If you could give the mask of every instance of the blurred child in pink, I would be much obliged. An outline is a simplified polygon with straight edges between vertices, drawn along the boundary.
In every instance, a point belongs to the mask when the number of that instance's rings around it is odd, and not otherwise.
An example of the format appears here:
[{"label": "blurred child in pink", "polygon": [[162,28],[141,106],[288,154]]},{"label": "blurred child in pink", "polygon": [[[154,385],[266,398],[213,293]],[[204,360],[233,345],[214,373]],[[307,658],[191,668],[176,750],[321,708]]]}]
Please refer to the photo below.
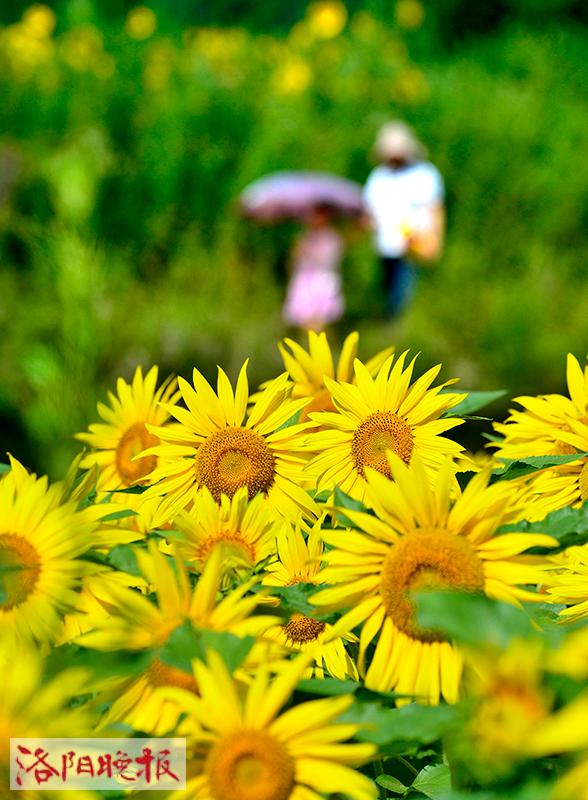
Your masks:
[{"label": "blurred child in pink", "polygon": [[333,226],[334,208],[326,203],[318,203],[310,213],[306,229],[299,237],[294,247],[291,269],[291,274],[283,310],[283,317],[288,324],[299,328],[320,331],[341,318],[345,308],[342,285],[340,266],[344,248],[343,238]]}]

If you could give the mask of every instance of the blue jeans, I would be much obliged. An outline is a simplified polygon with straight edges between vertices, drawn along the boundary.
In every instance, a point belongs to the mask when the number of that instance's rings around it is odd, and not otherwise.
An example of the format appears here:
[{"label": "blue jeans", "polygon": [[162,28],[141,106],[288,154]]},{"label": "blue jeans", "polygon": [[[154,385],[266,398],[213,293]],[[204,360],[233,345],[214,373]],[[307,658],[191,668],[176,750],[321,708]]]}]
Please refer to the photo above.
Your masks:
[{"label": "blue jeans", "polygon": [[402,257],[381,257],[381,262],[383,273],[383,288],[386,299],[386,310],[390,316],[395,316],[405,309],[413,297],[416,284],[416,269]]}]

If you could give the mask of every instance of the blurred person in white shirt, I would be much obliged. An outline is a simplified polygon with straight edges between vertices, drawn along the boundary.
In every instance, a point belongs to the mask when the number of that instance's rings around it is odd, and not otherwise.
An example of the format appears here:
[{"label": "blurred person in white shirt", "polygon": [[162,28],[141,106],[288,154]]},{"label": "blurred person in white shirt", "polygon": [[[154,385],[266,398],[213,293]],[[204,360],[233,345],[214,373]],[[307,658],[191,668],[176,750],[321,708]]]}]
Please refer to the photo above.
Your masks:
[{"label": "blurred person in white shirt", "polygon": [[375,246],[382,267],[382,288],[385,294],[388,313],[393,317],[405,308],[413,296],[416,280],[415,268],[411,262],[413,257],[420,262],[435,261],[442,251],[445,215],[444,210],[444,186],[442,176],[435,166],[426,160],[426,151],[407,124],[401,121],[393,121],[385,124],[378,133],[374,147],[374,153],[378,163],[368,177],[363,194],[365,209],[374,232]]}]

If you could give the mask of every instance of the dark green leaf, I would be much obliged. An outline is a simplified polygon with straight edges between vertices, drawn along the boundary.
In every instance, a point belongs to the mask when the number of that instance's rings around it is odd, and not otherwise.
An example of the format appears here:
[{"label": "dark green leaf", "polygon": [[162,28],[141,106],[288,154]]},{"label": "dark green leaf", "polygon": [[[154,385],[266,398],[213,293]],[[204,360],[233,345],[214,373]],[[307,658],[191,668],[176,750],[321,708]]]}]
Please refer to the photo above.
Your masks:
[{"label": "dark green leaf", "polygon": [[324,585],[320,586],[308,583],[300,583],[290,586],[272,586],[271,589],[272,594],[282,598],[284,606],[290,611],[295,612],[324,621],[331,621],[336,617],[332,613],[322,614],[309,600],[310,596],[317,593],[319,589],[326,588]]},{"label": "dark green leaf", "polygon": [[132,677],[145,671],[153,656],[151,652],[129,652],[125,651],[101,652],[71,644],[65,644],[52,650],[45,659],[45,677],[49,678],[62,674],[65,670],[75,667],[83,667],[90,670],[95,678],[102,679],[113,677]]},{"label": "dark green leaf", "polygon": [[297,690],[305,694],[318,695],[325,697],[347,694],[353,694],[362,684],[349,680],[338,680],[330,678],[324,679],[306,679],[299,682],[297,686]]},{"label": "dark green leaf", "polygon": [[432,800],[442,800],[447,791],[451,788],[451,783],[449,767],[443,764],[425,766],[415,779],[411,787],[421,792]]},{"label": "dark green leaf", "polygon": [[346,527],[356,528],[358,526],[353,522],[343,513],[340,511],[348,510],[366,513],[368,511],[362,502],[351,497],[344,492],[339,487],[335,487],[334,494],[334,503],[337,508],[336,518],[338,523]]},{"label": "dark green leaf", "polygon": [[133,548],[127,544],[121,544],[115,546],[110,552],[108,556],[108,563],[112,566],[119,570],[135,576],[141,576]]},{"label": "dark green leaf", "polygon": [[11,468],[10,464],[7,464],[1,461],[0,466],[0,475],[4,475],[10,472]]},{"label": "dark green leaf", "polygon": [[358,724],[362,726],[355,738],[375,743],[385,752],[405,752],[413,745],[429,744],[437,740],[454,724],[457,717],[457,710],[450,706],[429,707],[411,704],[398,709],[384,708],[380,703],[365,703],[357,702],[339,718],[343,721]]},{"label": "dark green leaf", "polygon": [[139,485],[135,486],[130,486],[123,489],[107,490],[113,493],[138,494],[143,494],[149,487],[146,485]]},{"label": "dark green leaf", "polygon": [[552,536],[560,542],[563,548],[575,544],[579,545],[588,541],[588,502],[577,508],[567,507],[550,513],[543,520],[531,523],[525,521],[503,526],[499,529],[499,533],[506,533],[514,531],[520,532],[543,533]]},{"label": "dark green leaf", "polygon": [[365,512],[366,508],[362,502],[353,498],[344,492],[338,487],[336,485],[334,492],[334,503],[338,508],[356,511]]},{"label": "dark green leaf", "polygon": [[460,403],[449,410],[444,416],[452,417],[454,416],[463,417],[491,403],[507,394],[507,390],[497,390],[495,391],[477,391],[469,392],[467,396]]},{"label": "dark green leaf", "polygon": [[248,636],[242,638],[228,632],[195,629],[189,621],[185,621],[182,625],[175,629],[159,652],[159,656],[164,663],[181,669],[188,673],[192,672],[192,661],[196,658],[202,661],[206,661],[207,651],[213,650],[221,655],[230,673],[238,668],[247,656],[255,641],[254,637]]},{"label": "dark green leaf", "polygon": [[419,625],[428,630],[433,630],[458,641],[469,644],[487,644],[505,646],[512,638],[529,636],[533,631],[530,617],[525,611],[510,604],[498,602],[480,594],[452,592],[421,592],[415,594],[417,620]]},{"label": "dark green leaf", "polygon": [[[545,800],[551,796],[552,785],[548,783],[540,783],[534,780],[531,784],[527,783],[521,786],[502,788],[495,790],[468,791],[450,790],[439,796],[439,800]],[[570,800],[575,800],[575,798],[570,798]]]},{"label": "dark green leaf", "polygon": [[588,456],[588,452],[580,452],[576,454],[564,455],[530,456],[523,459],[514,460],[501,458],[497,459],[506,465],[493,472],[495,479],[506,479],[510,480],[524,477],[538,471],[570,463],[579,460]]},{"label": "dark green leaf", "polygon": [[195,630],[190,621],[186,620],[185,622],[174,630],[168,638],[165,644],[159,651],[159,658],[166,664],[177,668],[191,674],[192,672],[192,667],[191,663],[193,659],[198,658],[203,659],[205,655],[199,639],[198,632]]},{"label": "dark green leaf", "polygon": [[255,642],[255,638],[251,636],[240,637],[228,632],[220,632],[209,630],[202,630],[200,633],[200,644],[202,651],[201,658],[204,658],[207,650],[213,650],[219,653],[225,662],[228,669],[232,674],[243,662],[249,653],[252,647]]}]

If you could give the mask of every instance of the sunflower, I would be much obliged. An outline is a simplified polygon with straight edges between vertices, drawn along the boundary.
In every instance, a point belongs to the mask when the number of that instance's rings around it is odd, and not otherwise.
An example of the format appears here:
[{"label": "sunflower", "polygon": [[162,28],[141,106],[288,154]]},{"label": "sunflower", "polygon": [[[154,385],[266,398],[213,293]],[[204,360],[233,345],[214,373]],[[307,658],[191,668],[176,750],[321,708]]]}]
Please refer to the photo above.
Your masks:
[{"label": "sunflower", "polygon": [[[0,637],[0,729],[0,798],[18,796],[32,798],[45,797],[50,798],[71,796],[70,792],[50,791],[46,793],[42,791],[11,792],[10,787],[10,738],[51,738],[92,736],[94,721],[88,706],[73,703],[77,696],[85,694],[88,690],[88,672],[81,668],[69,668],[61,671],[59,675],[50,680],[45,679],[43,660],[37,648],[30,643],[23,643],[15,650],[11,637],[4,632]],[[93,794],[79,791],[80,800],[97,797]]]},{"label": "sunflower", "polygon": [[242,576],[275,554],[275,530],[278,523],[268,509],[261,494],[249,500],[247,487],[243,486],[236,491],[232,498],[221,495],[220,504],[216,503],[208,488],[204,487],[198,491],[196,501],[190,510],[180,513],[175,520],[175,526],[184,536],[178,543],[179,553],[200,573],[212,550],[221,548],[223,555],[223,569],[228,578]]},{"label": "sunflower", "polygon": [[502,441],[488,445],[496,448],[497,458],[514,459],[538,455],[561,455],[572,454],[577,451],[575,441],[569,441],[566,433],[570,431],[571,421],[588,424],[588,366],[582,370],[576,358],[568,353],[567,362],[567,382],[569,397],[558,394],[553,394],[538,396],[522,396],[514,399],[524,410],[511,409],[509,416],[504,423],[493,423],[494,429],[503,437]]},{"label": "sunflower", "polygon": [[158,652],[182,624],[188,622],[196,630],[226,631],[240,637],[249,636],[259,637],[275,620],[274,616],[250,615],[259,601],[258,596],[244,597],[252,582],[243,584],[222,599],[217,599],[222,571],[222,551],[214,549],[196,586],[192,588],[183,563],[177,559],[173,565],[151,539],[147,552],[137,549],[135,553],[140,572],[148,584],[154,588],[156,603],[136,591],[114,583],[102,587],[101,600],[111,604],[111,616],[98,622],[95,629],[78,637],[77,643],[86,647],[107,651],[124,650],[154,652],[146,671],[119,687],[117,698],[102,722],[103,727],[114,720],[123,720],[137,729],[157,735],[163,735],[176,724],[179,712],[175,705],[163,700],[156,690],[162,686],[179,686],[196,691],[192,675],[161,660]]},{"label": "sunflower", "polygon": [[148,587],[144,578],[113,570],[108,567],[101,567],[96,569],[94,573],[83,577],[75,608],[64,616],[62,632],[55,643],[56,646],[70,642],[82,634],[94,629],[105,619],[109,617],[113,611],[112,598],[110,590],[112,585],[139,588],[143,591]]},{"label": "sunflower", "polygon": [[[584,456],[575,461],[558,465],[543,471],[533,477],[529,485],[536,496],[529,520],[542,520],[548,513],[570,506],[576,508],[582,505],[588,497],[588,458]],[[557,438],[552,440],[554,454],[570,454],[588,452],[588,424],[568,417],[566,428],[558,431]]]},{"label": "sunflower", "polygon": [[[576,358],[569,353],[567,361],[567,381],[569,397],[557,394],[545,395],[537,397],[519,397],[514,400],[523,407],[523,411],[511,410],[510,415],[504,423],[494,423],[495,430],[503,436],[502,440],[489,446],[496,448],[495,456],[500,459],[516,459],[532,456],[567,455],[588,452],[588,366],[582,371]],[[588,497],[588,458],[581,457],[576,461],[559,465],[544,470],[533,476],[529,483],[536,497],[527,519],[534,521],[543,519],[548,513],[568,506],[579,507]]]},{"label": "sunflower", "polygon": [[219,368],[216,394],[198,370],[193,371],[193,386],[183,379],[179,378],[179,388],[187,409],[163,405],[180,422],[172,429],[147,425],[149,432],[161,439],[161,445],[147,449],[146,455],[161,457],[163,463],[148,476],[152,484],[145,497],[166,495],[154,524],[165,522],[194,501],[196,490],[206,485],[217,503],[223,494],[232,497],[239,487],[246,486],[250,500],[259,493],[276,516],[297,519],[301,513],[309,517],[318,516],[314,501],[300,485],[305,458],[296,452],[303,449],[302,440],[308,424],[285,425],[305,406],[306,400],[290,400],[287,373],[283,374],[268,385],[247,415],[248,385],[245,362],[239,374],[235,392],[223,370]]},{"label": "sunflower", "polygon": [[571,546],[551,559],[554,568],[545,579],[546,590],[554,603],[563,604],[567,606],[559,612],[559,616],[565,621],[574,622],[588,618],[588,545]]},{"label": "sunflower", "polygon": [[346,509],[344,513],[361,530],[323,532],[323,540],[334,548],[325,553],[324,581],[332,585],[311,598],[317,605],[335,609],[358,605],[340,621],[352,628],[363,622],[360,640],[359,666],[364,672],[367,647],[378,636],[374,652],[366,672],[366,686],[383,692],[392,689],[434,704],[443,696],[449,703],[457,700],[462,664],[461,656],[452,644],[433,631],[419,628],[410,592],[431,589],[451,589],[483,593],[487,596],[516,604],[520,600],[546,599],[517,584],[533,584],[544,579],[546,565],[520,553],[534,546],[555,546],[556,540],[541,534],[494,534],[499,526],[519,518],[524,497],[506,482],[488,485],[490,471],[477,473],[460,496],[453,500],[452,465],[448,460],[439,470],[436,486],[432,488],[423,462],[415,455],[408,467],[397,456],[389,455],[393,481],[373,470],[367,471],[368,499],[377,516]]},{"label": "sunflower", "polygon": [[[353,661],[345,649],[345,641],[357,641],[356,637],[348,631],[338,636],[332,636],[333,626],[318,619],[294,612],[285,623],[269,628],[265,634],[267,638],[272,638],[289,650],[313,650],[315,663],[308,676],[324,677],[325,671],[332,676],[341,680],[348,678],[357,679],[357,670]],[[277,541],[278,562],[268,566],[263,582],[266,586],[290,586],[300,583],[319,583],[323,580],[320,571],[323,552],[323,546],[321,538],[321,519],[313,527],[306,542],[301,531],[287,524],[278,532]]]},{"label": "sunflower", "polygon": [[118,378],[116,395],[108,391],[110,405],[98,403],[98,414],[104,422],[89,425],[89,432],[75,434],[77,438],[93,449],[82,459],[81,468],[90,470],[96,465],[99,469],[97,487],[99,491],[114,492],[112,501],[124,505],[137,513],[136,523],[143,531],[149,528],[149,514],[144,521],[141,514],[142,497],[127,493],[119,494],[119,490],[145,483],[145,477],[156,467],[157,459],[154,455],[137,457],[143,451],[160,443],[159,439],[146,428],[148,424],[163,426],[169,418],[169,411],[177,401],[176,379],[170,377],[157,389],[158,367],[153,366],[143,378],[142,367],[137,367],[131,385],[122,378]]},{"label": "sunflower", "polygon": [[[553,756],[568,753],[578,753],[576,762],[571,768],[558,778],[549,796],[550,800],[588,800],[588,730],[586,726],[586,719],[588,712],[588,691],[584,688],[572,700],[552,714],[531,732],[525,744],[526,753],[535,757]],[[585,642],[582,647],[585,662]]]},{"label": "sunflower", "polygon": [[12,469],[0,482],[0,625],[9,630],[19,639],[52,642],[60,631],[63,613],[75,606],[78,598],[76,591],[82,576],[92,570],[92,566],[76,559],[92,546],[98,518],[105,513],[105,507],[93,506],[78,512],[74,503],[62,503],[62,488],[59,483],[49,487],[47,478],[28,474],[20,463],[11,458]]},{"label": "sunflower", "polygon": [[542,662],[545,654],[545,644],[540,638],[530,640],[513,640],[505,650],[489,647],[464,650],[464,694],[468,701],[468,716],[464,725],[455,727],[446,738],[447,752],[452,764],[463,768],[480,783],[494,782],[510,774],[519,762],[527,757],[526,748],[530,737],[548,719],[554,704],[553,692],[543,682]]},{"label": "sunflower", "polygon": [[[336,411],[329,392],[325,385],[325,377],[342,382],[354,382],[353,363],[358,350],[359,335],[356,331],[348,335],[344,341],[336,368],[334,362],[333,355],[325,332],[308,331],[308,351],[292,339],[286,338],[278,346],[285,368],[294,384],[292,390],[292,398],[308,398],[311,402],[302,410],[301,421],[307,420],[309,412],[324,411]],[[394,347],[388,347],[366,362],[366,368],[373,377],[385,361],[394,351]]]},{"label": "sunflower", "polygon": [[335,719],[352,705],[353,697],[348,695],[305,702],[280,713],[312,658],[311,654],[301,654],[271,680],[267,669],[260,668],[244,697],[238,690],[221,657],[216,652],[209,652],[207,664],[194,661],[194,677],[200,689],[200,696],[177,690],[166,690],[202,731],[193,743],[202,756],[201,774],[189,781],[186,791],[178,796],[195,800],[319,800],[327,793],[340,793],[356,800],[375,800],[378,792],[372,781],[353,768],[364,763],[374,755],[375,747],[370,744],[344,743],[359,730],[357,725],[337,723]]},{"label": "sunflower", "polygon": [[464,422],[456,418],[438,419],[441,415],[463,399],[464,394],[440,393],[444,387],[455,382],[451,380],[434,388],[429,388],[440,371],[440,365],[429,370],[410,386],[410,382],[416,357],[405,369],[406,351],[394,362],[393,356],[388,357],[373,379],[359,359],[353,363],[357,386],[324,378],[337,412],[310,412],[310,418],[321,425],[321,430],[307,437],[306,445],[309,450],[318,453],[307,466],[308,473],[316,477],[318,490],[332,490],[335,485],[358,500],[363,500],[366,490],[365,469],[373,468],[390,477],[390,471],[386,453],[391,451],[397,454],[405,463],[409,463],[414,454],[418,454],[432,477],[447,456],[458,457],[465,449],[440,434]]}]

